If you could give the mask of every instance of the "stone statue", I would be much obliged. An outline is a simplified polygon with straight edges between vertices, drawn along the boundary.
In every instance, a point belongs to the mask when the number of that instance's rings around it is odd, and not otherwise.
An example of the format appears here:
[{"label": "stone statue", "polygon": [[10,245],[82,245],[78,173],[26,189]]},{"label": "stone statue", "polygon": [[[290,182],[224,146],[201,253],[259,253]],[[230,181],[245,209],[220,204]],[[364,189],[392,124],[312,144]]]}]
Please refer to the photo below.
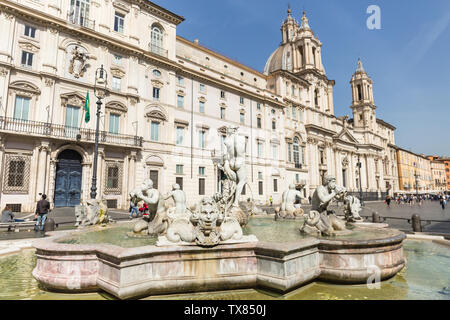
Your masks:
[{"label": "stone statue", "polygon": [[279,207],[275,208],[275,219],[283,218],[290,219],[294,219],[303,215],[304,211],[300,208],[296,208],[294,205],[297,198],[302,198],[301,192],[296,189],[294,184],[290,184],[289,189],[283,192],[282,197],[282,201],[281,208]]},{"label": "stone statue", "polygon": [[112,221],[108,215],[108,209],[106,205],[103,200],[97,199],[91,199],[87,201],[86,205],[75,206],[75,212],[76,222],[75,226],[81,227],[91,225],[98,225],[105,224]]},{"label": "stone statue", "polygon": [[166,212],[166,208],[164,204],[164,199],[158,190],[153,188],[153,182],[151,179],[147,179],[142,183],[141,187],[134,190],[130,193],[131,200],[135,203],[142,201],[146,202],[149,212],[148,222],[145,218],[135,224],[134,229],[134,233],[142,233],[151,235],[164,234],[168,225]]},{"label": "stone statue", "polygon": [[362,210],[360,200],[356,197],[350,195],[346,195],[344,198],[344,212],[347,222],[362,222],[363,218],[358,213]]},{"label": "stone statue", "polygon": [[173,199],[175,204],[175,208],[169,208],[167,214],[172,220],[177,216],[182,216],[186,215],[186,197],[185,193],[182,189],[181,191],[180,185],[176,183],[172,185],[172,191],[169,192],[164,198],[164,200],[167,200],[171,198]]},{"label": "stone statue", "polygon": [[242,226],[248,224],[248,215],[242,211],[239,206],[239,198],[246,183],[245,150],[245,137],[237,135],[238,127],[227,127],[227,135],[224,142],[226,150],[222,157],[222,163],[218,164],[218,168],[225,173],[226,179],[222,181],[222,193],[214,196],[216,200],[220,204],[222,212],[231,217],[235,217]]},{"label": "stone statue", "polygon": [[249,198],[247,200],[247,211],[250,212],[251,215],[266,215],[267,213],[267,212],[263,210],[258,207],[257,206],[254,201]]},{"label": "stone statue", "polygon": [[189,219],[184,217],[175,219],[168,227],[166,235],[159,237],[157,245],[191,244],[194,243],[203,247],[211,247],[221,243],[240,242],[250,242],[257,241],[256,237],[252,236],[243,236],[242,228],[235,218],[226,216],[220,211],[220,207],[217,201],[213,198],[205,197],[196,205],[189,209],[192,213]]},{"label": "stone statue", "polygon": [[78,78],[83,77],[86,67],[86,63],[88,58],[89,58],[89,55],[81,51],[77,46],[71,51],[72,57],[70,60],[69,67],[69,73],[73,75],[74,75],[74,77],[78,79]]},{"label": "stone statue", "polygon": [[236,188],[234,193],[233,206],[238,206],[239,197],[241,194],[246,181],[245,152],[245,137],[241,136],[237,134],[238,127],[227,127],[227,136],[224,142],[226,149],[223,159],[223,165],[219,165],[219,168],[224,171],[228,179],[236,183]]},{"label": "stone statue", "polygon": [[312,206],[311,210],[307,216],[305,222],[300,230],[304,233],[316,235],[323,235],[328,236],[335,235],[337,231],[345,230],[345,222],[336,216],[333,210],[329,210],[328,207],[332,200],[341,198],[345,193],[347,189],[336,186],[336,180],[334,176],[328,175],[323,178],[323,185],[318,187],[315,191],[312,198]]}]

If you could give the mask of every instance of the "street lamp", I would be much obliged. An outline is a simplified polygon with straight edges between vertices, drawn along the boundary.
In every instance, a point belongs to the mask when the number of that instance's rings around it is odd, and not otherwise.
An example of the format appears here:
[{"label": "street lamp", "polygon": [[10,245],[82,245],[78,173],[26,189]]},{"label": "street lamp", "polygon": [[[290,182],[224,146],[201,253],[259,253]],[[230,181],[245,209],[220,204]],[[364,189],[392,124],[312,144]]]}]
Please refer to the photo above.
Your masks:
[{"label": "street lamp", "polygon": [[[415,169],[415,174],[414,174],[416,185],[416,196],[418,200],[418,179],[419,175],[417,175],[417,173],[416,168]],[[414,163],[414,166],[416,167],[416,163]]]},{"label": "street lamp", "polygon": [[95,199],[97,194],[96,189],[97,191],[97,170],[98,152],[99,130],[99,123],[102,103],[101,100],[106,93],[107,79],[107,73],[102,64],[101,67],[96,70],[95,75],[95,80],[94,93],[97,98],[97,110],[96,114],[97,116],[96,122],[95,141],[94,153],[93,166],[93,171],[91,191],[90,195],[91,199]]},{"label": "street lamp", "polygon": [[356,149],[358,153],[358,160],[357,164],[359,175],[359,183],[360,197],[360,201],[361,205],[364,205],[362,191],[362,186],[361,173],[361,169],[362,165],[360,161],[360,155],[358,151],[359,151],[359,148],[357,146]]}]

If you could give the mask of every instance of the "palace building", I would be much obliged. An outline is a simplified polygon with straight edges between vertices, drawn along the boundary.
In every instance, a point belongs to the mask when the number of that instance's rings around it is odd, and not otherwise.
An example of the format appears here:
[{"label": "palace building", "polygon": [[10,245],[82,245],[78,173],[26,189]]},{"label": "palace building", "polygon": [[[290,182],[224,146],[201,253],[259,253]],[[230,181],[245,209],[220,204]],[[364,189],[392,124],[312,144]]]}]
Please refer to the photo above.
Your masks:
[{"label": "palace building", "polygon": [[[281,45],[270,55],[262,73],[205,47],[196,40],[192,42],[178,35],[176,28],[185,19],[147,0],[39,0],[4,1],[0,3],[0,26],[2,33],[0,44],[0,168],[1,172],[0,205],[12,205],[15,211],[33,211],[41,193],[46,193],[56,207],[74,206],[89,199],[92,178],[97,100],[94,88],[96,70],[103,66],[107,73],[108,84],[102,100],[97,175],[97,195],[107,199],[108,207],[128,209],[128,193],[146,178],[151,178],[162,193],[169,191],[173,183],[181,184],[189,203],[219,191],[221,175],[217,165],[221,159],[226,126],[240,126],[239,133],[246,138],[247,183],[241,200],[254,196],[257,203],[266,203],[271,194],[276,204],[290,182],[303,187],[306,199],[321,182],[324,174],[336,175],[338,184],[359,195],[360,186],[367,200],[379,199],[399,189],[394,127],[377,117],[372,81],[359,60],[350,82],[352,118],[334,115],[333,90],[335,82],[327,77],[324,66],[325,57],[320,40],[315,35],[304,12],[299,24],[289,12],[281,27]],[[86,124],[84,106],[89,91],[91,120]]]}]

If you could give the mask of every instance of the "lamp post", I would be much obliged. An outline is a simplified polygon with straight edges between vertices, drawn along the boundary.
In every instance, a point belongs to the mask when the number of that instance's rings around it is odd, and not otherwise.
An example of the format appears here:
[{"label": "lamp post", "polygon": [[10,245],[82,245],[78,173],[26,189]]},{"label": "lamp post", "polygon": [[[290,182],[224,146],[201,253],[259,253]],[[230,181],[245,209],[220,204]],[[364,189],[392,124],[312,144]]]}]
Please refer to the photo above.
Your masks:
[{"label": "lamp post", "polygon": [[107,79],[107,73],[102,64],[101,67],[96,70],[95,75],[95,80],[94,93],[98,100],[97,101],[96,123],[95,140],[94,154],[93,165],[93,171],[91,191],[90,195],[91,199],[95,199],[97,194],[96,189],[97,191],[97,171],[98,153],[99,131],[99,123],[101,111],[102,101],[101,102],[102,96],[106,93]]},{"label": "lamp post", "polygon": [[419,175],[417,175],[417,172],[415,168],[415,174],[414,174],[416,185],[416,196],[418,200],[418,179]]},{"label": "lamp post", "polygon": [[356,149],[358,153],[358,160],[357,164],[359,176],[359,183],[360,197],[360,201],[361,205],[364,205],[362,191],[362,186],[361,173],[361,169],[362,165],[360,161],[359,149],[357,146]]}]

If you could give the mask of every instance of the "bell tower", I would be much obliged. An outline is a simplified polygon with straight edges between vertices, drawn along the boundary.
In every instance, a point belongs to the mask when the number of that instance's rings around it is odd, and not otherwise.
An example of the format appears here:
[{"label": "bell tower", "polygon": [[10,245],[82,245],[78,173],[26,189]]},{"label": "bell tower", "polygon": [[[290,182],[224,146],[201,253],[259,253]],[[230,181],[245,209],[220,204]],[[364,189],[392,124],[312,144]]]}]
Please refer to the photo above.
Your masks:
[{"label": "bell tower", "polygon": [[281,26],[282,39],[282,43],[285,44],[291,42],[293,42],[297,34],[298,26],[298,25],[297,21],[291,16],[291,10],[289,5],[287,10],[288,16]]},{"label": "bell tower", "polygon": [[353,111],[354,124],[355,128],[361,128],[373,130],[376,126],[376,112],[375,114],[376,107],[374,103],[373,92],[373,82],[364,70],[361,60],[358,57],[358,66],[350,82],[352,89],[352,105],[351,107]]}]

